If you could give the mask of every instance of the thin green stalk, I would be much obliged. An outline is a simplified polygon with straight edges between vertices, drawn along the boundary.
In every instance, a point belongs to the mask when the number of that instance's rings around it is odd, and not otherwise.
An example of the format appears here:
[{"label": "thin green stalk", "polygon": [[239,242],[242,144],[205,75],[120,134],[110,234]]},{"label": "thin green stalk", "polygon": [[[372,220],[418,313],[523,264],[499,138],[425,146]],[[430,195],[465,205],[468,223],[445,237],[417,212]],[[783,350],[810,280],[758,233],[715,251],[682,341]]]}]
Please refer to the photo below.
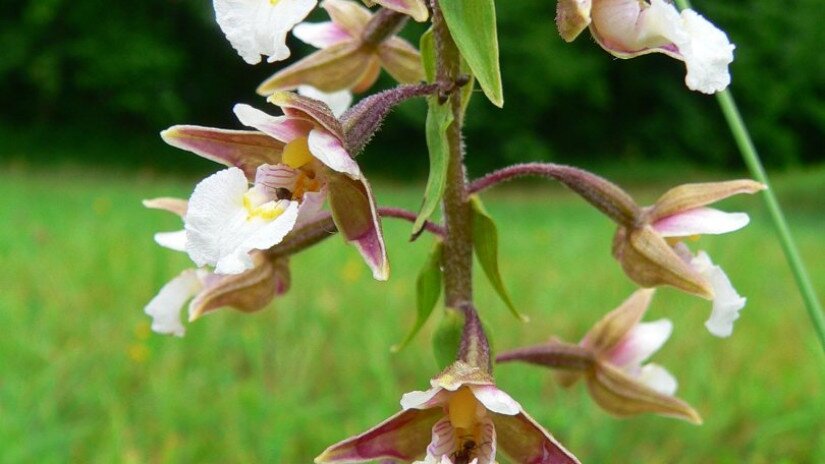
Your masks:
[{"label": "thin green stalk", "polygon": [[[754,178],[768,187],[763,193],[768,212],[777,231],[780,243],[790,266],[823,350],[825,350],[825,318],[822,307],[794,240],[777,198],[772,189],[766,172],[733,97],[727,89],[716,94],[717,99],[746,165]],[[681,10],[691,7],[689,0],[675,0]]]}]

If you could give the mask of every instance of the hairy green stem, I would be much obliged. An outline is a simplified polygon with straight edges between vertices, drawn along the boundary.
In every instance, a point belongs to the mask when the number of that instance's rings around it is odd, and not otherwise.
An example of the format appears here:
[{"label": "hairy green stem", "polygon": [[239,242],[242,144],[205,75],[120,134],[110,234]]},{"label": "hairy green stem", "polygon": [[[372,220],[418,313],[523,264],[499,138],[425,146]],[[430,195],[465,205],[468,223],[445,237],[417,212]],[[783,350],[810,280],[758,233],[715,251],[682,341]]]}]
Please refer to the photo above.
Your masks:
[{"label": "hairy green stem", "polygon": [[[745,163],[754,179],[764,184],[768,187],[763,193],[767,209],[777,232],[781,246],[795,278],[809,315],[823,350],[825,350],[825,318],[822,307],[800,254],[794,240],[778,200],[770,185],[767,174],[732,95],[728,89],[715,94],[717,99]],[[676,0],[677,5],[682,9],[691,8],[689,0]]]}]

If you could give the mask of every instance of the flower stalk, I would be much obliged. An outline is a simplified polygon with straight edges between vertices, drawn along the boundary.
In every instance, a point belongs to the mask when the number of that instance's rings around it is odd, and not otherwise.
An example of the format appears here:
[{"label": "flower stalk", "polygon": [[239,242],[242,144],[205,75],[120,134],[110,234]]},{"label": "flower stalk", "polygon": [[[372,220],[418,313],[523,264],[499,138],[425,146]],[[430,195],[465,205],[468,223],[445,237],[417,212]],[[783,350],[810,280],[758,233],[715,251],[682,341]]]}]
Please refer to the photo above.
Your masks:
[{"label": "flower stalk", "polygon": [[[825,352],[825,317],[822,305],[818,298],[807,270],[795,242],[778,200],[772,189],[766,172],[733,97],[729,90],[724,90],[716,94],[716,98],[732,133],[734,139],[746,165],[754,179],[767,186],[763,193],[763,197],[770,217],[776,230],[782,248],[795,279],[813,326],[823,350]],[[680,9],[691,8],[689,0],[675,0]]]}]

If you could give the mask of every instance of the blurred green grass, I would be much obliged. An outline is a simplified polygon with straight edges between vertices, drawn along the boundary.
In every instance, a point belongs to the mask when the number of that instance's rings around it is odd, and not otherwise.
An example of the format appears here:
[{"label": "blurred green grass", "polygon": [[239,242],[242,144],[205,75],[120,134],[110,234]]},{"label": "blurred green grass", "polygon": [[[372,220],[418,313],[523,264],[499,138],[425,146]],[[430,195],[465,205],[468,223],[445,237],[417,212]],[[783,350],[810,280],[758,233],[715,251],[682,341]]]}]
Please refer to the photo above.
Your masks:
[{"label": "blurred green grass", "polygon": [[[369,427],[395,412],[402,392],[426,388],[436,369],[429,342],[434,320],[405,351],[393,356],[388,347],[402,339],[414,318],[413,279],[432,241],[427,237],[408,244],[409,224],[384,220],[393,274],[389,283],[373,282],[355,251],[336,237],[292,259],[293,289],[265,311],[250,316],[226,310],[191,324],[183,340],[150,334],[143,306],[167,280],[189,265],[185,256],[154,246],[152,233],[181,226],[174,216],[142,209],[140,199],[170,195],[187,196],[194,182],[141,171],[136,174],[85,169],[8,165],[0,174],[0,463],[122,462],[127,463],[256,462],[307,463],[329,444]],[[651,415],[631,420],[614,419],[593,406],[581,385],[567,391],[555,386],[550,372],[522,365],[504,365],[496,370],[497,382],[586,463],[631,462],[806,463],[825,462],[825,379],[822,356],[759,198],[739,198],[725,202],[723,209],[751,212],[753,225],[732,235],[704,238],[695,245],[707,249],[749,301],[731,339],[715,339],[703,328],[710,304],[666,288],[658,293],[647,318],[670,317],[677,326],[672,340],[653,359],[673,372],[680,381],[679,395],[699,409],[706,423],[699,427]],[[540,342],[553,334],[576,341],[599,316],[621,302],[634,289],[609,255],[612,225],[570,193],[546,184],[518,184],[485,196],[487,207],[500,225],[504,277],[519,308],[531,316],[529,325],[517,322],[477,274],[477,302],[499,349]],[[825,168],[782,175],[776,184],[821,297],[825,288]],[[380,183],[376,188],[380,203],[416,209],[422,186]],[[629,187],[641,199],[652,200],[683,171],[675,170],[658,178],[657,186]]]}]

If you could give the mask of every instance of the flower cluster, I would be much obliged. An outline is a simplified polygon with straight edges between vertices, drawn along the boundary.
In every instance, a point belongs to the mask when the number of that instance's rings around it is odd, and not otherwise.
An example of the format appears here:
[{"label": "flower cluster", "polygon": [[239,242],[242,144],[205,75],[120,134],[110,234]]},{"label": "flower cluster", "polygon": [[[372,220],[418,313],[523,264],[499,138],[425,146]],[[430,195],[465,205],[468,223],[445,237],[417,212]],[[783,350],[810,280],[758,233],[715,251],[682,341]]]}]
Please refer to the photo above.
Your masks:
[{"label": "flower cluster", "polygon": [[[641,207],[621,188],[584,170],[551,164],[514,165],[471,183],[465,180],[461,126],[476,82],[495,104],[502,103],[493,4],[412,0],[324,0],[320,5],[331,20],[318,23],[303,22],[319,6],[316,0],[213,0],[217,23],[239,55],[249,64],[283,61],[291,55],[286,43],[288,33],[319,50],[275,72],[256,89],[275,108],[267,112],[244,103],[233,106],[242,130],[176,124],[160,133],[164,142],[225,166],[196,185],[189,199],[159,198],[145,201],[145,206],[174,213],[183,219],[183,230],[157,233],[154,240],[166,248],[187,253],[194,264],[165,285],[145,308],[156,332],[182,336],[186,330],[180,316],[187,301],[189,321],[227,306],[246,312],[261,310],[290,287],[289,257],[337,232],[360,253],[376,281],[389,279],[389,266],[378,207],[370,185],[356,160],[393,106],[413,97],[428,97],[426,132],[431,171],[421,213],[385,208],[385,215],[414,221],[413,240],[425,229],[437,235],[436,250],[417,281],[419,320],[411,337],[427,320],[444,288],[446,329],[436,337],[436,348],[449,354],[445,369],[431,381],[431,389],[404,394],[400,412],[365,432],[332,445],[316,459],[316,463],[389,462],[437,464],[494,464],[499,455],[521,464],[577,463],[578,459],[526,413],[514,399],[497,387],[491,371],[493,355],[472,297],[472,258],[475,254],[497,292],[513,308],[498,271],[498,230],[474,193],[511,177],[531,174],[554,178],[572,189],[618,224],[612,252],[629,278],[643,288],[603,318],[575,345],[553,338],[548,343],[501,353],[496,362],[520,361],[557,368],[559,383],[570,387],[582,378],[596,403],[619,417],[650,412],[701,423],[698,412],[674,395],[678,383],[662,366],[642,363],[663,345],[674,329],[670,321],[641,322],[657,286],[669,286],[714,301],[707,327],[715,336],[728,337],[745,302],[725,274],[703,251],[693,255],[684,243],[688,237],[737,231],[749,222],[747,214],[722,212],[707,205],[736,194],[757,192],[765,186],[748,180],[679,186],[666,192],[653,206]],[[690,9],[680,12],[662,0],[558,0],[556,22],[562,38],[570,42],[587,27],[603,49],[623,59],[657,51],[686,62],[688,88],[710,94],[727,88],[734,47],[724,33]],[[409,19],[433,24],[421,40],[421,52],[399,34]],[[354,96],[373,88],[383,68],[400,86],[361,99],[350,109]],[[427,221],[440,200],[443,206],[444,226]]]}]

